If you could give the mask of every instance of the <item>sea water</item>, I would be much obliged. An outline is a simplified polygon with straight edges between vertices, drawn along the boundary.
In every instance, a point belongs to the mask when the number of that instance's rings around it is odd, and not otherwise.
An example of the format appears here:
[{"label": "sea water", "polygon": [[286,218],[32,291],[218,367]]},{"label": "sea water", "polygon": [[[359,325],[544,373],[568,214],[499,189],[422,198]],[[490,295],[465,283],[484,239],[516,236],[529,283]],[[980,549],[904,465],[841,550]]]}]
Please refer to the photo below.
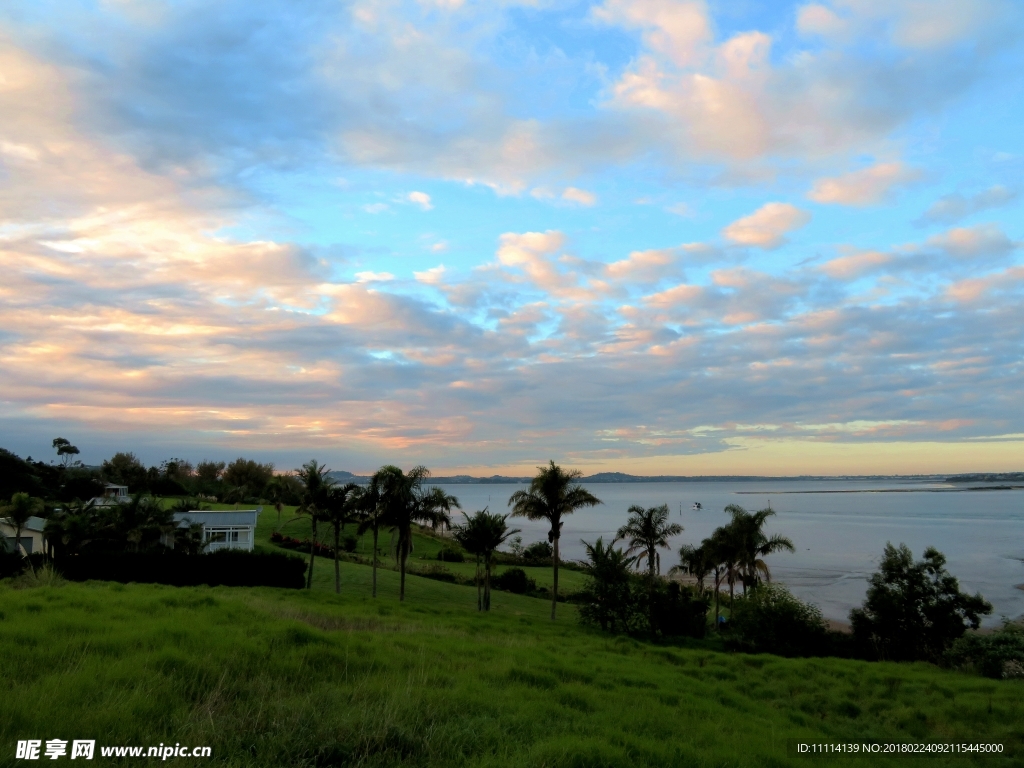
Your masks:
[{"label": "sea water", "polygon": [[[964,490],[962,485],[894,480],[830,480],[826,481],[760,480],[650,483],[595,483],[586,487],[604,503],[566,515],[560,544],[562,559],[583,559],[583,541],[610,540],[625,522],[630,505],[648,507],[668,503],[672,521],[684,525],[684,532],[671,540],[672,550],[661,550],[662,573],[678,562],[677,550],[683,543],[697,544],[729,519],[723,508],[734,503],[752,511],[770,506],[776,513],[766,525],[766,533],[789,536],[797,551],[776,553],[767,558],[773,579],[786,585],[796,596],[818,605],[828,619],[846,620],[850,609],[863,603],[869,576],[876,570],[886,542],[908,544],[917,559],[931,545],[946,555],[948,570],[959,578],[962,590],[981,593],[995,608],[985,625],[998,625],[1001,616],[1016,618],[1024,614],[1024,591],[1015,587],[1024,583],[1024,490]],[[507,512],[509,496],[526,485],[461,484],[444,486],[468,512],[488,507],[493,512]],[[522,530],[524,544],[546,539],[548,528],[544,522],[511,517],[509,523]]]}]

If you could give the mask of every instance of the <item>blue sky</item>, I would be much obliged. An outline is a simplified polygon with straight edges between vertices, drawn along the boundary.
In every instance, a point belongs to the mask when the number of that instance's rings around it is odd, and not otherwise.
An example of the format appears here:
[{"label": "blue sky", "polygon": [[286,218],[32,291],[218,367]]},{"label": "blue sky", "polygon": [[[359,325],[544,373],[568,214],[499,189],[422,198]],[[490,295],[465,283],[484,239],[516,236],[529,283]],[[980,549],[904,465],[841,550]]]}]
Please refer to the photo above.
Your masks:
[{"label": "blue sky", "polygon": [[0,288],[0,425],[7,448],[40,456],[56,433],[74,439],[89,462],[130,447],[147,459],[259,456],[285,467],[313,454],[339,468],[369,471],[385,461],[477,472],[524,471],[550,457],[590,470],[680,473],[946,472],[1021,468],[1022,243],[1022,12],[1010,0],[843,0],[797,4],[682,0],[522,1],[429,0],[278,3],[108,1],[7,4],[0,17],[0,264],[8,278]]}]

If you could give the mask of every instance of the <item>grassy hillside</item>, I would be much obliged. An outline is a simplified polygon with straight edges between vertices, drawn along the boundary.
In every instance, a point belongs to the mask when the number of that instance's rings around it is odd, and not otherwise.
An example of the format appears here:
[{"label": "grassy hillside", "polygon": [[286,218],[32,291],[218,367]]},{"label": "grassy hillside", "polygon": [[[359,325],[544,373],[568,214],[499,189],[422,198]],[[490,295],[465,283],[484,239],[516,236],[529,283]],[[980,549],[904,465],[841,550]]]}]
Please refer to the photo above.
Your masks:
[{"label": "grassy hillside", "polygon": [[[579,627],[568,604],[556,625],[548,621],[546,602],[497,592],[490,616],[476,613],[474,589],[410,576],[407,603],[397,603],[397,573],[380,572],[381,598],[369,599],[369,568],[345,563],[341,598],[329,593],[330,568],[321,569],[313,592],[264,589],[183,589],[146,585],[74,584],[26,589],[0,588],[0,765],[12,764],[17,738],[96,738],[101,745],[209,744],[217,764],[244,766],[539,766],[816,765],[829,762],[786,757],[786,739],[860,741],[864,739],[998,741],[1018,752],[1024,748],[1024,682],[998,682],[942,671],[927,665],[869,664],[843,660],[795,660],[716,653],[704,647],[667,648],[604,635]],[[968,765],[975,759],[929,760],[930,764]],[[987,759],[987,765],[1024,764],[1021,760]]]}]

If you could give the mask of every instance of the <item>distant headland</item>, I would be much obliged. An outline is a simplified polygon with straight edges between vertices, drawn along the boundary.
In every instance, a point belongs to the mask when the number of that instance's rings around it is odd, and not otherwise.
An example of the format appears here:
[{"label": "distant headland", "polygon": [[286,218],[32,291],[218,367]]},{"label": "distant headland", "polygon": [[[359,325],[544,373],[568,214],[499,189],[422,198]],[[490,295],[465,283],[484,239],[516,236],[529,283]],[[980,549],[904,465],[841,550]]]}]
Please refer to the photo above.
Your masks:
[{"label": "distant headland", "polygon": [[[641,476],[618,472],[602,472],[580,478],[580,482],[589,484],[606,483],[725,482],[799,481],[892,481],[915,482],[978,483],[999,483],[1024,482],[1024,472],[990,473],[973,473],[953,475],[810,475],[788,476],[726,475],[705,475],[689,476],[667,475]],[[448,485],[461,484],[528,484],[532,478],[500,475],[481,477],[466,475],[433,476],[429,479],[432,483]],[[358,475],[345,471],[335,471],[330,473],[335,480],[342,482],[367,483],[370,478],[366,475]]]}]

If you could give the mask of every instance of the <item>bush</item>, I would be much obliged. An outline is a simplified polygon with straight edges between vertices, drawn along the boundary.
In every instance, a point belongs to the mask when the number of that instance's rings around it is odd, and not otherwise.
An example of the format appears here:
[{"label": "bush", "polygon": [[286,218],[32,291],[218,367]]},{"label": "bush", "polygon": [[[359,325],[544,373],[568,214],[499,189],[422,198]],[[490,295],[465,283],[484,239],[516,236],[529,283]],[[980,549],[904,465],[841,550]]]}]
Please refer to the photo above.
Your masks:
[{"label": "bush", "polygon": [[304,574],[306,567],[304,560],[282,553],[262,553],[233,550],[223,550],[210,554],[188,556],[172,554],[128,553],[67,556],[60,561],[59,568],[65,578],[74,581],[99,580],[123,582],[157,583],[175,586],[217,585],[232,586],[260,586],[301,588],[305,585]]},{"label": "bush", "polygon": [[21,554],[8,547],[3,539],[0,539],[0,578],[14,577],[20,575],[25,568],[26,562]]},{"label": "bush", "polygon": [[945,661],[951,666],[958,668],[972,668],[987,677],[998,679],[1020,678],[1024,676],[1024,628],[1006,623],[1002,630],[989,635],[966,635],[956,641],[946,655]]},{"label": "bush", "polygon": [[897,548],[887,543],[879,570],[870,578],[867,596],[862,608],[851,611],[850,617],[855,637],[865,653],[886,660],[919,660],[940,661],[947,650],[970,628],[978,629],[981,615],[991,614],[992,606],[978,594],[973,596],[960,592],[958,580],[946,571],[944,555],[932,547],[925,549],[923,560],[914,563],[910,549],[904,544]]},{"label": "bush", "polygon": [[348,553],[352,553],[356,551],[359,540],[357,536],[349,534],[341,537],[341,546],[343,550]]},{"label": "bush", "polygon": [[445,545],[438,551],[437,559],[444,562],[463,563],[465,559],[463,552],[455,548]]},{"label": "bush", "polygon": [[[707,629],[707,617],[710,604],[710,598],[699,596],[693,588],[680,585],[676,582],[659,582],[653,596],[653,630],[655,634],[670,637],[688,636],[698,638],[704,637]],[[641,595],[640,584],[635,584],[634,591],[637,599],[648,600],[648,594]]]},{"label": "bush", "polygon": [[536,591],[537,587],[535,580],[527,576],[526,572],[520,568],[510,568],[497,575],[492,577],[491,582],[493,588],[517,594],[527,594]]},{"label": "bush", "polygon": [[529,561],[550,562],[553,556],[553,547],[549,542],[541,540],[530,545],[523,550],[523,561]]},{"label": "bush", "polygon": [[790,657],[826,655],[829,647],[828,626],[818,607],[801,602],[784,587],[776,584],[763,584],[756,587],[745,596],[735,600],[731,618],[725,625],[724,640],[727,648],[752,653],[769,653]]}]

